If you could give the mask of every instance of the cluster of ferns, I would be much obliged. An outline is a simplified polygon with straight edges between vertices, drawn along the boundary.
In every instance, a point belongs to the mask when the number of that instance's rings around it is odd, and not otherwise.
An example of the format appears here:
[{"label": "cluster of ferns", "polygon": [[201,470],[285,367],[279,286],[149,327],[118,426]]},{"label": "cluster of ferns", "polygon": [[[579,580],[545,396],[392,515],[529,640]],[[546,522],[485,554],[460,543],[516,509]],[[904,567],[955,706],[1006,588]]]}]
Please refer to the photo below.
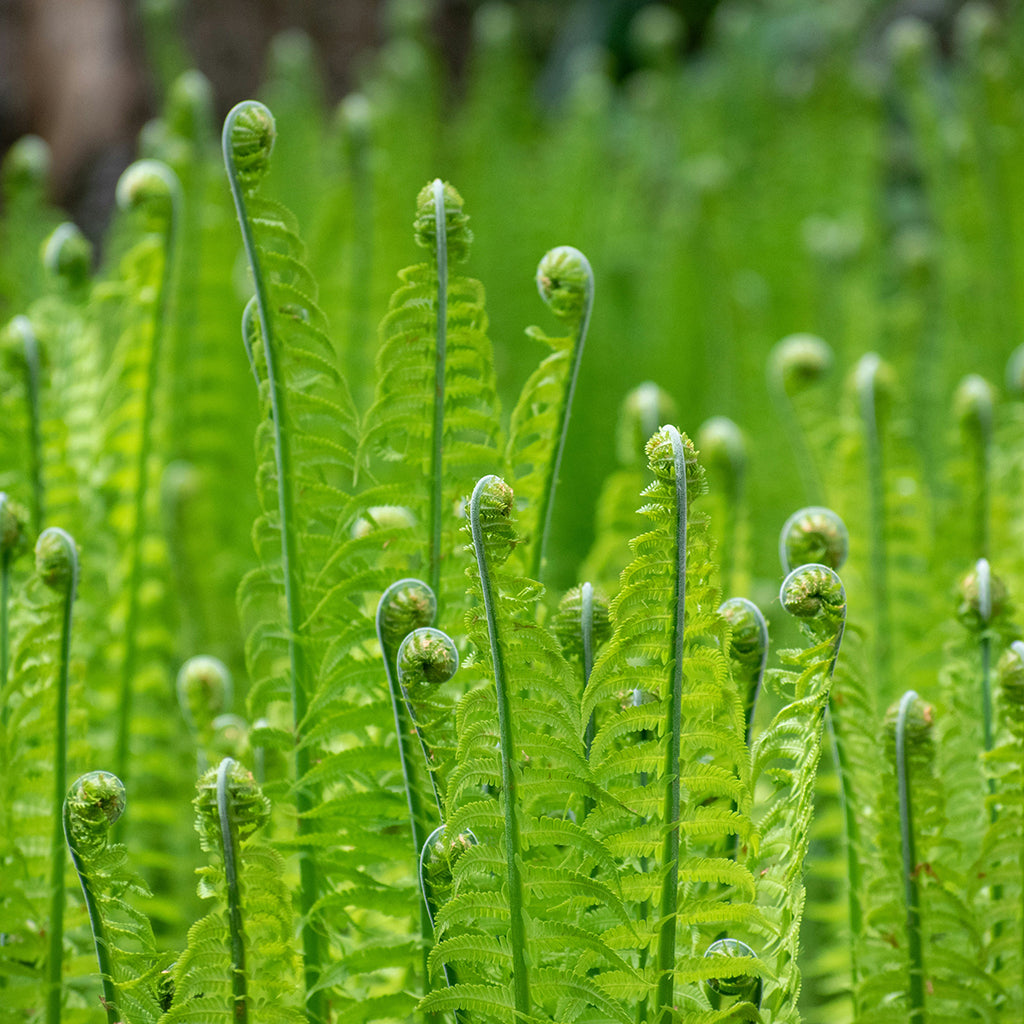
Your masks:
[{"label": "cluster of ferns", "polygon": [[[457,189],[436,179],[416,197],[413,231],[424,261],[404,269],[379,328],[375,375],[354,379],[365,358],[334,339],[293,215],[264,194],[278,127],[262,103],[240,103],[224,122],[223,153],[230,196],[200,151],[205,95],[195,77],[184,80],[158,140],[165,159],[142,159],[124,173],[103,273],[74,225],[58,224],[44,243],[45,281],[4,329],[0,483],[0,1021],[137,1024],[426,1020],[649,1024],[799,1021],[803,978],[834,997],[829,1013],[856,1022],[1020,1021],[1024,1003],[1024,652],[1007,581],[1024,579],[1019,543],[1024,420],[998,415],[995,389],[969,376],[955,393],[956,431],[945,451],[917,442],[894,371],[874,353],[856,363],[838,415],[825,396],[833,354],[817,336],[791,335],[773,350],[767,377],[805,492],[780,532],[778,579],[754,574],[745,434],[720,416],[685,434],[669,397],[653,383],[632,390],[621,408],[619,468],[608,477],[594,513],[596,541],[565,596],[551,592],[551,539],[570,418],[595,302],[594,272],[581,251],[560,245],[540,259],[535,284],[557,328],[527,332],[546,352],[503,417],[481,283],[458,272],[471,254],[469,218]],[[31,184],[31,150],[18,153],[7,185]]]}]

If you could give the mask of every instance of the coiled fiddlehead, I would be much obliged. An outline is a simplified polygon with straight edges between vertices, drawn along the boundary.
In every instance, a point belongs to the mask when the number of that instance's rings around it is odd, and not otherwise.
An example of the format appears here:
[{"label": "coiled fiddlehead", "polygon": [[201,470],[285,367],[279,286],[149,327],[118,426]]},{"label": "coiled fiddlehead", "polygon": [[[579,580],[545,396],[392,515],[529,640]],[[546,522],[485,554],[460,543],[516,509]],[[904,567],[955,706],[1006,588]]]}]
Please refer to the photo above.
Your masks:
[{"label": "coiled fiddlehead", "polygon": [[722,590],[725,594],[745,589],[746,577],[745,569],[748,522],[746,494],[747,458],[746,442],[743,433],[734,421],[724,416],[715,416],[705,421],[698,430],[697,443],[709,480],[709,499],[718,498],[718,503],[711,508],[712,522],[719,521],[717,548],[721,571]]},{"label": "coiled fiddlehead", "polygon": [[126,801],[124,786],[118,778],[110,773],[95,770],[82,776],[72,785],[64,801],[60,818],[69,852],[80,881],[93,935],[103,992],[103,998],[108,1024],[115,1024],[124,1019],[119,1007],[119,1000],[104,918],[90,865],[107,847],[110,829],[120,818],[125,809]]},{"label": "coiled fiddlehead", "polygon": [[77,550],[74,541],[66,531],[51,526],[40,535],[36,544],[36,571],[45,586],[57,591],[63,605],[57,680],[55,689],[56,711],[53,770],[53,833],[51,839],[51,889],[47,1016],[48,1024],[59,1024],[62,995],[63,924],[66,895],[64,883],[64,830],[62,814],[67,786],[68,700],[72,611],[77,589],[79,572]]},{"label": "coiled fiddlehead", "polygon": [[525,505],[521,518],[521,527],[530,544],[527,576],[540,580],[544,572],[555,498],[577,381],[594,302],[594,277],[589,261],[580,251],[570,246],[561,246],[547,252],[538,265],[536,279],[539,295],[568,331],[568,338],[551,339],[536,330],[527,332],[551,345],[556,350],[543,361],[527,382],[513,412],[508,453],[514,485]]},{"label": "coiled fiddlehead", "polygon": [[727,620],[731,629],[730,656],[733,664],[741,674],[740,678],[743,685],[744,713],[746,728],[746,744],[751,747],[754,714],[767,663],[769,645],[768,626],[758,606],[746,598],[736,597],[726,600],[717,610]]},{"label": "coiled fiddlehead", "polygon": [[794,453],[800,478],[809,501],[822,501],[824,494],[824,487],[797,412],[796,402],[803,393],[821,383],[831,372],[834,359],[831,348],[819,337],[808,334],[794,334],[779,341],[769,356],[767,371],[768,389],[782,419]]},{"label": "coiled fiddlehead", "polygon": [[825,565],[835,571],[839,570],[845,562],[849,551],[849,538],[847,529],[842,519],[829,508],[812,506],[795,511],[787,520],[780,531],[779,555],[784,573],[788,573],[799,566],[816,563]]},{"label": "coiled fiddlehead", "polygon": [[991,522],[991,483],[994,424],[995,390],[989,382],[977,374],[969,374],[959,383],[953,397],[954,416],[959,425],[970,468],[968,500],[971,511],[971,528],[970,539],[972,552],[980,557],[988,557],[990,550]]},{"label": "coiled fiddlehead", "polygon": [[218,716],[228,711],[232,704],[232,681],[230,672],[220,659],[206,655],[197,655],[185,662],[179,671],[176,682],[178,701],[186,724],[195,737],[200,773],[207,771],[207,751],[211,744],[214,723]]},{"label": "coiled fiddlehead", "polygon": [[40,357],[38,341],[31,320],[25,316],[16,316],[5,329],[10,341],[20,349],[17,360],[18,367],[24,374],[23,384],[26,410],[27,430],[26,447],[28,459],[27,473],[31,490],[31,530],[36,535],[41,530],[44,517],[43,455],[42,444],[40,382]]}]

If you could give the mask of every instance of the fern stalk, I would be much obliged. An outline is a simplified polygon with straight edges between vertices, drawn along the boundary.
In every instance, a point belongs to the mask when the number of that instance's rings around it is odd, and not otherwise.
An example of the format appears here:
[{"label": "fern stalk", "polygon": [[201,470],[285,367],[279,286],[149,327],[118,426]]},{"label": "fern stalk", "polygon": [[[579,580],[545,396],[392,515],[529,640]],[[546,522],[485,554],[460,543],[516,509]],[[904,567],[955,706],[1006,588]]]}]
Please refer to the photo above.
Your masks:
[{"label": "fern stalk", "polygon": [[908,976],[908,989],[910,1004],[908,1020],[920,1024],[924,1021],[924,972],[920,912],[920,899],[916,873],[916,861],[912,798],[906,748],[907,720],[912,704],[919,699],[917,693],[911,689],[905,693],[900,702],[896,724],[896,762],[906,915],[907,944],[909,961]]},{"label": "fern stalk", "polygon": [[161,201],[166,204],[166,237],[160,285],[153,307],[152,324],[153,336],[150,349],[140,415],[140,434],[135,466],[135,486],[132,531],[129,540],[129,575],[126,584],[128,605],[125,620],[125,649],[121,673],[115,760],[116,772],[123,781],[128,777],[135,676],[139,647],[139,623],[143,574],[143,547],[148,525],[146,507],[150,494],[150,469],[154,448],[153,427],[158,375],[165,330],[167,301],[173,275],[175,246],[181,199],[180,185],[170,168],[156,161],[142,160],[129,167],[118,182],[117,197],[121,207],[132,207]]},{"label": "fern stalk", "polygon": [[676,917],[678,905],[680,828],[680,754],[682,718],[683,662],[685,625],[687,515],[686,470],[685,449],[676,427],[668,426],[663,429],[671,443],[676,487],[676,571],[675,620],[673,624],[670,697],[666,727],[667,736],[665,769],[666,783],[663,820],[667,827],[663,845],[661,862],[664,873],[660,909],[661,927],[659,931],[657,965],[659,976],[653,1020],[656,1024],[667,1024],[671,1019],[674,994],[674,976],[676,952]]},{"label": "fern stalk", "polygon": [[511,950],[514,1002],[517,1015],[530,1015],[530,1000],[524,914],[524,891],[521,873],[521,847],[517,782],[512,763],[513,746],[510,695],[504,667],[504,643],[499,631],[496,586],[489,567],[481,508],[485,495],[490,499],[496,490],[509,490],[496,475],[482,477],[474,489],[470,505],[470,527],[474,552],[479,573],[484,612],[489,636],[497,700],[506,856],[506,877],[509,893],[510,928],[509,939]]},{"label": "fern stalk", "polygon": [[433,422],[431,457],[429,583],[435,595],[440,592],[443,474],[443,438],[445,391],[445,371],[447,340],[448,270],[447,229],[444,190],[444,183],[436,178],[431,185],[434,202],[435,232],[435,249],[437,280],[435,303],[436,317]]},{"label": "fern stalk", "polygon": [[87,849],[95,843],[101,848],[106,845],[106,830],[119,819],[125,807],[125,792],[123,784],[116,776],[105,772],[91,772],[77,780],[64,801],[61,817],[64,837],[74,866],[78,874],[93,936],[103,994],[102,999],[109,1024],[118,1024],[122,1021],[109,942],[97,892],[86,863]]},{"label": "fern stalk", "polygon": [[233,1020],[237,1024],[248,1024],[248,999],[243,926],[236,851],[238,837],[232,812],[232,800],[229,785],[229,774],[237,764],[232,758],[224,758],[217,771],[216,784],[217,804],[227,895],[228,923],[230,936]]},{"label": "fern stalk", "polygon": [[12,330],[21,336],[22,341],[25,375],[24,381],[28,423],[28,469],[32,499],[30,508],[32,533],[37,535],[41,530],[44,517],[44,490],[42,472],[43,465],[39,376],[40,375],[38,343],[30,320],[24,316],[17,316],[11,323]]},{"label": "fern stalk", "polygon": [[[224,159],[244,247],[252,275],[259,326],[263,343],[273,427],[273,443],[277,480],[278,507],[291,699],[295,734],[294,763],[296,777],[295,804],[298,817],[297,829],[300,839],[309,830],[308,815],[315,803],[304,782],[310,767],[309,748],[301,742],[301,729],[306,716],[310,688],[310,671],[300,638],[305,616],[301,604],[297,535],[293,526],[294,504],[290,439],[284,425],[287,421],[287,391],[277,372],[277,350],[268,292],[247,209],[242,174],[250,186],[266,168],[274,136],[274,121],[268,109],[252,100],[235,105],[225,120],[222,139]],[[328,1019],[323,991],[313,991],[319,979],[321,960],[321,941],[309,918],[317,896],[317,868],[309,849],[299,847],[300,886],[299,897],[307,1004],[312,1024],[322,1024]]]},{"label": "fern stalk", "polygon": [[50,527],[41,534],[36,546],[37,569],[45,585],[60,592],[63,602],[56,694],[56,723],[53,766],[53,827],[50,858],[50,896],[47,1010],[47,1024],[59,1024],[61,1016],[63,955],[63,925],[66,896],[64,881],[65,872],[63,810],[67,786],[68,698],[72,612],[78,581],[78,562],[75,544],[70,535],[60,528]]},{"label": "fern stalk", "polygon": [[0,491],[0,699],[2,719],[5,726],[9,715],[7,690],[10,650],[9,622],[10,576],[11,565],[25,545],[25,528],[27,516],[22,508],[10,500],[5,492]]},{"label": "fern stalk", "polygon": [[563,246],[549,252],[538,267],[537,282],[542,298],[551,305],[557,316],[561,315],[558,304],[563,283],[554,279],[555,270],[573,278],[582,277],[582,295],[577,297],[572,292],[571,313],[576,319],[576,331],[569,378],[563,393],[557,417],[558,433],[539,507],[537,521],[540,525],[540,536],[534,541],[529,577],[541,581],[544,568],[556,493],[576,386],[594,301],[594,276],[589,261],[580,251],[568,246]]}]

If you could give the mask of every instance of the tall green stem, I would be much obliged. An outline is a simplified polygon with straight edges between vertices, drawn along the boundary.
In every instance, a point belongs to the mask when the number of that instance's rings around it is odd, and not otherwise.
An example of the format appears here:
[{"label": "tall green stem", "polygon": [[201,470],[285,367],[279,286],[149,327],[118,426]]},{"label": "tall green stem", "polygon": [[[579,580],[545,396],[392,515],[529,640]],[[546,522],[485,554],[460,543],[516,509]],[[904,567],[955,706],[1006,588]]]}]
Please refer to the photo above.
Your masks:
[{"label": "tall green stem", "polygon": [[230,941],[232,989],[232,1020],[238,1024],[248,1024],[248,1003],[244,937],[236,850],[238,839],[232,808],[232,800],[229,785],[229,773],[235,768],[235,762],[230,758],[224,758],[218,769],[216,778],[217,796],[217,805],[226,882]]},{"label": "tall green stem", "polygon": [[[128,169],[119,181],[118,196],[123,205],[144,203],[151,198],[154,187],[162,189],[169,207],[166,225],[166,239],[160,285],[153,307],[152,326],[153,334],[146,367],[135,465],[132,530],[128,545],[128,578],[125,584],[128,604],[125,620],[125,650],[121,671],[115,761],[115,771],[123,781],[129,778],[131,731],[140,634],[141,594],[143,579],[143,549],[148,527],[146,507],[150,497],[150,474],[153,451],[153,427],[162,345],[166,330],[166,309],[174,268],[174,255],[181,200],[180,187],[171,169],[154,161],[140,161]],[[133,174],[137,180],[133,191]]]},{"label": "tall green stem", "polygon": [[42,471],[43,464],[42,449],[40,395],[39,379],[40,373],[38,343],[30,320],[24,316],[16,316],[11,324],[12,330],[21,335],[25,368],[25,392],[28,420],[28,439],[29,476],[32,494],[30,523],[33,535],[41,531],[44,518],[44,491]]},{"label": "tall green stem", "polygon": [[447,227],[443,181],[435,179],[432,184],[436,235],[435,246],[437,281],[435,302],[436,326],[433,421],[431,461],[429,582],[435,595],[440,593],[443,466],[443,441],[447,336],[448,272]]},{"label": "tall green stem", "polygon": [[875,624],[874,636],[877,682],[885,693],[889,684],[890,668],[889,624],[890,620],[888,584],[884,471],[883,452],[878,423],[878,405],[879,373],[883,363],[877,353],[868,353],[859,362],[856,371],[856,384],[864,435],[865,454],[868,488],[871,578]]},{"label": "tall green stem", "polygon": [[481,511],[482,495],[487,488],[503,482],[495,476],[486,476],[478,482],[472,494],[470,506],[470,522],[472,541],[480,579],[483,606],[489,637],[497,701],[506,856],[506,879],[508,887],[510,918],[509,940],[512,958],[513,991],[516,1014],[524,1015],[530,1014],[530,999],[524,913],[524,892],[521,874],[521,849],[517,778],[512,762],[513,750],[511,695],[505,669],[504,648],[497,611],[498,593],[488,562]]},{"label": "tall green stem", "polygon": [[916,857],[910,772],[906,754],[906,740],[907,720],[911,706],[919,697],[912,689],[906,692],[900,701],[896,726],[896,762],[904,887],[906,906],[906,922],[908,957],[908,988],[910,1007],[908,1020],[920,1024],[924,1023],[924,972],[920,916],[920,902],[916,871]]},{"label": "tall green stem", "polygon": [[[541,496],[537,520],[540,525],[540,534],[533,546],[530,577],[540,581],[546,565],[546,556],[557,488],[576,386],[594,301],[594,276],[589,262],[580,251],[567,246],[552,251],[545,259],[562,254],[569,255],[575,265],[574,272],[583,275],[583,288],[582,301],[578,313],[578,319],[569,378],[563,393],[558,415],[558,433],[546,486]],[[544,260],[537,273],[542,295],[548,301],[543,282]]]},{"label": "tall green stem", "polygon": [[678,907],[680,827],[680,759],[682,712],[683,664],[685,632],[687,513],[686,467],[685,451],[679,432],[672,426],[664,427],[672,444],[676,493],[676,577],[675,610],[671,644],[672,654],[668,713],[666,727],[667,738],[665,768],[666,787],[663,820],[666,830],[662,851],[661,865],[664,875],[661,898],[657,966],[658,975],[657,998],[653,1019],[654,1024],[667,1024],[671,1020],[674,996],[674,976],[676,952],[676,916]]},{"label": "tall green stem", "polygon": [[41,534],[36,546],[37,568],[45,584],[61,592],[63,603],[57,678],[55,687],[56,725],[54,747],[53,812],[53,829],[51,837],[51,855],[47,1015],[47,1024],[59,1024],[61,1016],[63,952],[63,922],[66,902],[63,809],[67,786],[67,739],[68,697],[72,614],[78,579],[78,560],[74,540],[63,530],[52,526]]},{"label": "tall green stem", "polygon": [[[253,152],[244,153],[246,180],[252,181],[251,162],[265,162],[273,142],[273,117],[264,105],[249,101],[237,105],[226,117],[223,134],[223,152],[246,255],[251,270],[264,353],[272,421],[275,460],[291,698],[295,738],[294,761],[296,779],[295,798],[299,839],[311,829],[308,815],[316,803],[305,779],[310,767],[310,752],[302,740],[302,728],[307,713],[310,672],[302,641],[302,624],[306,621],[301,604],[301,583],[294,516],[294,503],[291,450],[287,424],[287,390],[277,368],[277,348],[270,299],[243,192],[234,134],[242,117],[240,148],[254,142]],[[326,1024],[327,1013],[323,991],[313,991],[319,980],[322,955],[320,937],[309,917],[317,897],[317,870],[310,848],[299,847],[300,890],[299,895],[307,1004],[311,1024]]]},{"label": "tall green stem", "polygon": [[108,1024],[118,1024],[124,1019],[118,1007],[119,999],[114,979],[114,971],[107,934],[98,898],[86,860],[87,855],[106,848],[109,826],[117,821],[125,807],[125,789],[116,776],[105,772],[91,772],[75,781],[64,802],[61,816],[64,835],[73,864],[78,874],[93,936]]}]

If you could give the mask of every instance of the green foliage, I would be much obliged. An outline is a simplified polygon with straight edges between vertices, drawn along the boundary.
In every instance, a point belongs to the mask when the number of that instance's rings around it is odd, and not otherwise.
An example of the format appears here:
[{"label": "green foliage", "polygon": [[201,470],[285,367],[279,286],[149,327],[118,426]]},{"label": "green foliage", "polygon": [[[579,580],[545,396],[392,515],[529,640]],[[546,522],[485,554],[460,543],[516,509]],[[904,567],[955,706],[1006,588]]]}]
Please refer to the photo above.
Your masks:
[{"label": "green foliage", "polygon": [[[895,23],[880,46],[861,47],[854,25],[869,5],[817,5],[804,22],[772,5],[721,10],[699,63],[668,58],[681,29],[666,9],[646,4],[632,29],[639,69],[613,81],[593,52],[581,53],[559,104],[533,104],[517,11],[488,4],[479,13],[463,100],[444,98],[420,4],[396,5],[394,34],[327,128],[308,41],[292,34],[275,43],[267,94],[230,112],[217,156],[209,85],[194,71],[177,78],[116,191],[120,209],[96,260],[80,233],[47,210],[39,189],[44,150],[27,140],[5,162],[0,273],[0,1021],[135,1024],[455,1020],[653,1024],[1019,1020],[1022,1010],[1022,656],[1014,599],[1024,583],[1024,418],[997,388],[1021,290],[1010,269],[1020,246],[1019,134],[1013,131],[1021,43],[973,4],[959,15],[953,56],[939,62],[921,23]],[[558,323],[537,366],[515,347],[537,307],[528,272],[542,252],[535,285]],[[1021,394],[1021,353],[1007,367],[1008,392]],[[186,822],[195,769],[197,846]],[[66,556],[71,532],[83,551],[80,573]],[[37,574],[22,556],[39,537]]]}]

